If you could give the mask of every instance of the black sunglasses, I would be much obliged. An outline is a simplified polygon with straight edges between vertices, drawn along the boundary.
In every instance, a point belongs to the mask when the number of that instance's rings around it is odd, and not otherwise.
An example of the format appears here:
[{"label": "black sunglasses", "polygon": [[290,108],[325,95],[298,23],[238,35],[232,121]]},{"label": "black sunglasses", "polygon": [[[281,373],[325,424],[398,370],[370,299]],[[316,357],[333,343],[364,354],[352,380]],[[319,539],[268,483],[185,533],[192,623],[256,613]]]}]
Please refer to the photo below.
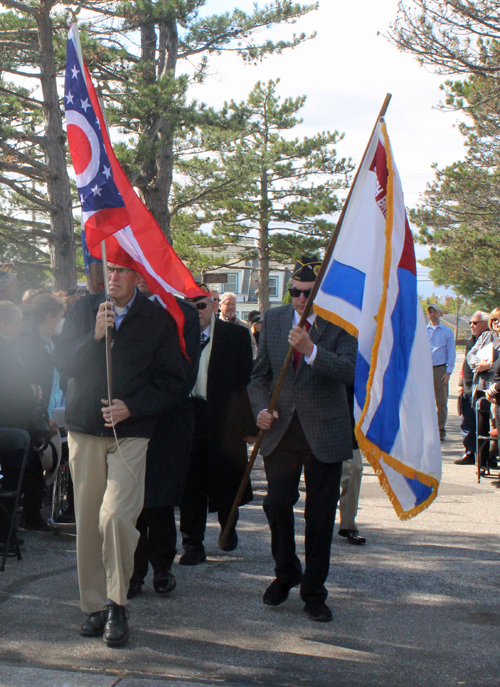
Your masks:
[{"label": "black sunglasses", "polygon": [[206,302],[196,302],[198,303],[194,303],[194,304],[198,310],[205,310],[208,305],[208,303]]},{"label": "black sunglasses", "polygon": [[479,321],[470,321],[469,324],[469,325],[473,326],[471,325],[477,325],[481,322]]},{"label": "black sunglasses", "polygon": [[312,289],[302,290],[297,288],[291,287],[289,289],[288,287],[289,294],[294,298],[299,298],[303,294],[306,299],[310,296]]}]

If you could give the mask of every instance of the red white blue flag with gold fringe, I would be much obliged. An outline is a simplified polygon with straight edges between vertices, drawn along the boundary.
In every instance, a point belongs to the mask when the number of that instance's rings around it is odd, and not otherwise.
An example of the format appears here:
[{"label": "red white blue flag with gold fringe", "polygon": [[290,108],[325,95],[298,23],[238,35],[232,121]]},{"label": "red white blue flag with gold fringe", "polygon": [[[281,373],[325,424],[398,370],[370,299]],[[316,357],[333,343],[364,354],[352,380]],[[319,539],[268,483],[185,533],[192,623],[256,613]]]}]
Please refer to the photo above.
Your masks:
[{"label": "red white blue flag with gold fringe", "polygon": [[355,379],[355,431],[360,448],[372,466],[400,518],[409,519],[428,507],[437,495],[441,476],[442,462],[433,383],[431,357],[422,309],[418,299],[415,255],[412,234],[408,223],[400,178],[396,168],[385,123],[381,118],[375,131],[356,181],[337,242],[314,303],[314,310],[322,317],[342,327],[358,339],[358,349]]}]

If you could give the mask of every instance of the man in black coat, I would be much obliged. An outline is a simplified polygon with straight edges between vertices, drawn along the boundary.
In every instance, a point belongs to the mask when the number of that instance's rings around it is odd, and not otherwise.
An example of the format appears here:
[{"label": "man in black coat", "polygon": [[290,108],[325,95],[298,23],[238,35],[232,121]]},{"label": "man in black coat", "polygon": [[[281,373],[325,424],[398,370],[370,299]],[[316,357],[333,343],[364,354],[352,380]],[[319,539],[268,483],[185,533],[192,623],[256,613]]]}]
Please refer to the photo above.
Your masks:
[{"label": "man in black coat", "polygon": [[[103,636],[108,646],[120,646],[127,640],[129,633],[125,604],[139,534],[135,526],[143,505],[147,446],[159,413],[171,411],[185,394],[185,378],[176,324],[171,316],[159,305],[150,301],[135,289],[140,275],[129,269],[110,264],[108,268],[111,303],[104,301],[104,293],[90,295],[77,301],[69,311],[56,351],[56,367],[68,377],[66,414],[71,469],[74,485],[77,532],[77,562],[82,609],[89,614],[81,629],[83,636]],[[112,336],[112,363],[113,397],[109,406],[106,369],[106,336]]]},{"label": "man in black coat", "polygon": [[[158,416],[153,434],[149,442],[146,463],[145,502],[137,526],[140,536],[134,558],[134,571],[129,585],[128,598],[133,598],[141,592],[150,562],[154,572],[153,585],[157,594],[167,594],[175,588],[176,581],[171,569],[176,553],[176,528],[174,506],[180,505],[187,474],[194,427],[194,417],[189,395],[196,381],[200,352],[200,328],[198,310],[190,303],[180,298],[176,300],[184,315],[184,337],[187,355],[183,360],[186,381],[184,397],[170,413],[162,413]],[[148,297],[152,296],[144,280],[138,284],[139,291]]]},{"label": "man in black coat", "polygon": [[[192,299],[199,311],[202,347],[198,374],[191,398],[195,419],[195,427],[188,476],[180,509],[180,527],[183,537],[184,553],[179,562],[183,565],[196,565],[207,560],[203,543],[208,511],[218,513],[219,522],[223,530],[247,463],[246,441],[257,433],[246,389],[252,368],[252,351],[249,330],[223,321],[215,317],[212,296],[208,287],[202,286],[208,296]],[[230,551],[236,548],[238,541],[235,527],[236,521],[223,550]],[[247,504],[253,497],[249,483],[241,504]]]}]

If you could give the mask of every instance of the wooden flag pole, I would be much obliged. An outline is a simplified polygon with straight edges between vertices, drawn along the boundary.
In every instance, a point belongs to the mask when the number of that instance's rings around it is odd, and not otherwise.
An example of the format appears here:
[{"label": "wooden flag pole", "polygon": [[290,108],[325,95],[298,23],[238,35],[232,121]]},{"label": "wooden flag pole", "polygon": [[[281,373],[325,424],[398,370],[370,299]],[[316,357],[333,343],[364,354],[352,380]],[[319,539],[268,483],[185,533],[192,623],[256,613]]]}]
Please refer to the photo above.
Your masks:
[{"label": "wooden flag pole", "polygon": [[[334,232],[327,249],[321,266],[299,322],[299,326],[303,327],[308,317],[337,241],[348,206],[359,174],[364,162],[379,120],[384,117],[388,108],[392,95],[387,93],[370,137],[347,197],[345,201]],[[223,549],[240,505],[256,459],[265,434],[266,430],[260,430],[234,501],[224,529],[219,538],[219,547]],[[288,369],[294,353],[294,347],[290,346],[266,412],[272,415],[283,386]]]},{"label": "wooden flag pole", "polygon": [[[111,408],[113,396],[112,363],[112,333],[113,329],[110,326],[106,331],[106,370],[107,378],[108,400],[109,406]],[[101,253],[103,269],[103,275],[105,295],[105,302],[112,302],[109,292],[109,278],[107,264],[107,256],[105,239],[101,241]],[[109,133],[109,128],[105,108],[104,101],[101,93],[97,93],[97,96],[107,132]]]},{"label": "wooden flag pole", "polygon": [[[106,330],[106,366],[107,386],[109,407],[111,408],[113,396],[112,363],[112,328],[108,327]],[[109,287],[107,261],[107,257],[105,240],[101,240],[101,249],[103,270],[103,274],[105,297],[105,308],[108,302],[112,303],[112,302],[109,292]]]}]

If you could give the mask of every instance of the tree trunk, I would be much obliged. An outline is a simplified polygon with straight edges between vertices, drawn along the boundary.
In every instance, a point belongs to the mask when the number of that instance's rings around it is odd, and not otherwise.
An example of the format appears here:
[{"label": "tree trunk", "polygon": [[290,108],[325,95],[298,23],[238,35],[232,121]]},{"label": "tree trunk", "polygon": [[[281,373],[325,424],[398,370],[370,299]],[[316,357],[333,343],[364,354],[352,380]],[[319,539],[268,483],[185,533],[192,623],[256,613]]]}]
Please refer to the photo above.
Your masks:
[{"label": "tree trunk", "polygon": [[268,188],[268,182],[267,173],[265,170],[261,172],[261,181],[260,179],[261,191],[259,229],[258,245],[259,265],[259,279],[258,300],[259,310],[263,313],[270,308],[269,287],[269,248],[268,244],[269,232],[268,209],[269,209]]},{"label": "tree trunk", "polygon": [[36,17],[40,49],[40,66],[46,141],[45,148],[46,162],[50,170],[47,179],[47,189],[49,201],[55,207],[50,213],[51,232],[50,249],[53,284],[54,290],[65,290],[76,285],[77,278],[76,269],[76,256],[72,207],[72,200],[65,153],[65,137],[62,127],[62,120],[57,90],[56,77],[57,73],[54,56],[50,12],[52,5],[50,0],[46,2],[42,0]]},{"label": "tree trunk", "polygon": [[[173,177],[174,153],[174,124],[166,120],[162,120],[158,135],[159,143],[156,155],[156,182],[153,186],[147,185],[144,190],[145,203],[155,218],[169,242],[172,243],[171,230],[170,231],[171,214],[169,208],[169,201]],[[160,50],[160,67],[161,71],[158,76],[160,78],[168,72],[174,77],[177,63],[178,45],[177,21],[173,18],[168,20],[160,26],[159,46]]]}]

